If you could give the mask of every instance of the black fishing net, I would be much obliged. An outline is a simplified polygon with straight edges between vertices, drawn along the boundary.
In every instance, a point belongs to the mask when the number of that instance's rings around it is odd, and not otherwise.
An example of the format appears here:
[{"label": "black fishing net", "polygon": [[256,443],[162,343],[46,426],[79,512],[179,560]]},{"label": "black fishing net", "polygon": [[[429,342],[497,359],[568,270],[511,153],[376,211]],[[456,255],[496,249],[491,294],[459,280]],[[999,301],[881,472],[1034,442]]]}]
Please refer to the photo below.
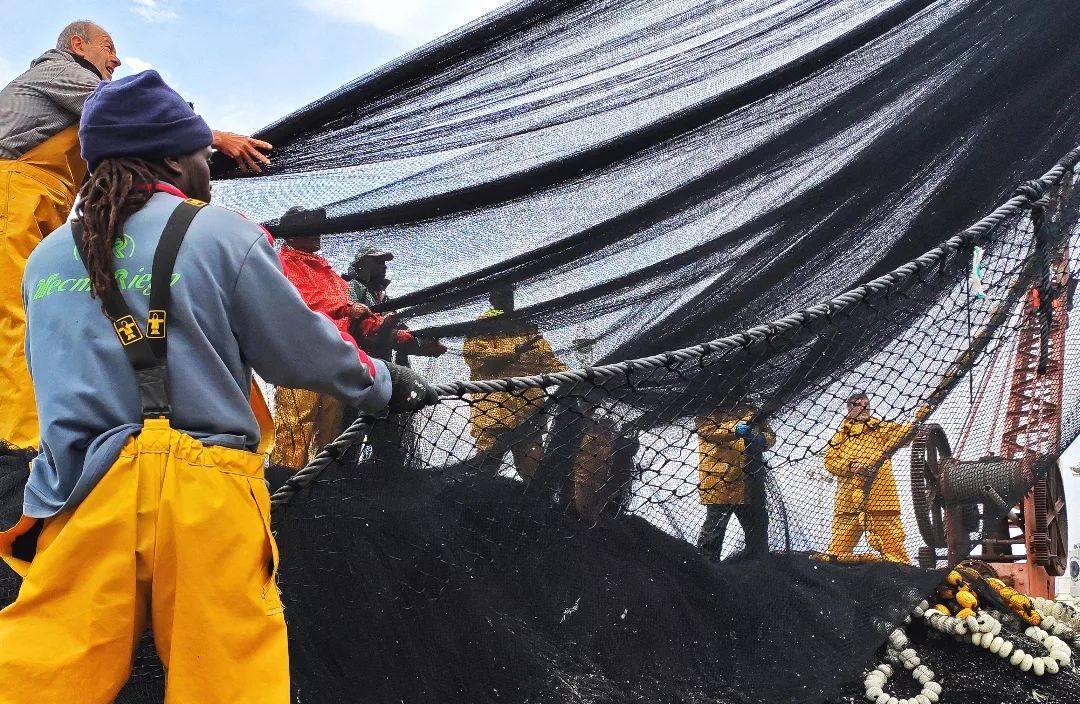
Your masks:
[{"label": "black fishing net", "polygon": [[[1069,51],[1080,8],[1061,3],[627,0],[520,2],[418,51],[271,126],[261,136],[275,144],[275,164],[261,177],[218,172],[214,200],[262,220],[279,236],[323,234],[323,254],[369,289],[386,283],[352,262],[364,243],[394,253],[386,298],[374,295],[371,307],[450,349],[434,359],[403,343],[396,354],[441,387],[443,402],[418,414],[353,425],[367,443],[341,443],[284,492],[276,517],[296,702],[812,702],[838,698],[873,663],[886,636],[941,579],[941,568],[973,552],[1008,574],[1028,558],[1050,574],[1063,567],[1066,531],[1057,456],[1077,436],[1077,384],[1069,329],[1080,196],[1074,188],[1078,52]],[[295,470],[356,417],[327,398],[275,388],[279,441]],[[952,701],[977,701],[979,658],[926,637],[922,643]],[[123,702],[157,701],[162,681],[145,648]],[[998,668],[995,681],[1003,701],[1022,701],[1025,678]],[[284,211],[298,205],[326,215],[280,223]],[[1074,691],[1071,670],[1043,690]],[[275,485],[291,470],[273,466]]]}]

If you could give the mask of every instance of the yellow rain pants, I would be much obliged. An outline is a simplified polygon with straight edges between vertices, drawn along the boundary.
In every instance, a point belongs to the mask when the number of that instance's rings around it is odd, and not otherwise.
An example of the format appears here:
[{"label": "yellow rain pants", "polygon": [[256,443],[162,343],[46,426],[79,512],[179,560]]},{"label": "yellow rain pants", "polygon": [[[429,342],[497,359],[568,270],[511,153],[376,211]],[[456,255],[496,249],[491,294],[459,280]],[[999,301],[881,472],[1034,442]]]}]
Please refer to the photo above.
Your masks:
[{"label": "yellow rain pants", "polygon": [[[542,428],[518,438],[509,448],[513,457],[516,471],[524,481],[530,481],[538,474],[543,455],[542,442]],[[506,433],[511,433],[513,429],[501,428],[493,426],[483,428],[476,436],[475,446],[478,453],[486,453],[492,449]],[[493,457],[488,459],[497,461],[502,459]]]},{"label": "yellow rain pants", "polygon": [[327,444],[334,440],[341,431],[343,408],[342,403],[333,397],[307,390],[278,387],[275,392],[274,424],[276,435],[276,443],[270,458],[270,462],[295,470],[301,469]]},{"label": "yellow rain pants", "polygon": [[40,439],[33,390],[24,354],[25,318],[21,294],[21,285],[26,262],[30,254],[42,239],[65,222],[72,209],[77,192],[86,175],[86,165],[80,155],[76,124],[57,134],[15,160],[0,160],[0,439],[18,447],[38,447]]},{"label": "yellow rain pants", "polygon": [[579,516],[588,521],[595,521],[609,502],[618,495],[627,478],[618,477],[612,470],[611,461],[614,448],[614,435],[602,428],[585,430],[581,437],[580,448],[573,461],[572,469],[574,506]]},{"label": "yellow rain pants", "polygon": [[910,558],[905,547],[905,533],[900,512],[883,512],[868,511],[859,513],[835,513],[832,523],[832,537],[828,551],[831,555],[840,556],[852,555],[865,531],[868,545],[886,561],[910,563]]},{"label": "yellow rain pants", "polygon": [[16,602],[0,612],[0,704],[110,704],[130,675],[134,649],[147,626],[151,623],[157,651],[167,671],[166,704],[288,704],[290,696],[286,627],[275,577],[277,549],[270,531],[270,500],[263,478],[263,455],[206,445],[171,428],[165,419],[148,419],[141,433],[128,441],[117,461],[85,500],[72,510],[43,521],[32,563],[11,557],[11,540],[35,524],[25,517],[16,528],[0,535],[0,554],[24,579]]}]

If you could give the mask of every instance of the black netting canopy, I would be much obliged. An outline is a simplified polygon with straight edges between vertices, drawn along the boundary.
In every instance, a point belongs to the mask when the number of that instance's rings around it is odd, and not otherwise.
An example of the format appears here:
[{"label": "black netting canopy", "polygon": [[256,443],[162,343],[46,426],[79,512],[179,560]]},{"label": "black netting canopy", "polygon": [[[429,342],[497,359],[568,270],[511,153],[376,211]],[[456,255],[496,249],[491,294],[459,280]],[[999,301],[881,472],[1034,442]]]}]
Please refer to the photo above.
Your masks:
[{"label": "black netting canopy", "polygon": [[[440,387],[442,402],[414,415],[369,419],[311,391],[269,388],[279,433],[272,466],[296,702],[515,703],[665,703],[853,701],[852,683],[881,656],[887,639],[955,564],[974,554],[987,574],[1037,594],[1064,566],[1067,532],[1058,456],[1080,431],[1080,384],[1071,314],[1080,240],[1077,175],[1080,3],[1015,0],[522,0],[430,44],[271,125],[258,135],[275,145],[273,166],[258,177],[218,169],[213,200],[262,221],[281,240],[321,235],[323,254],[349,281],[350,296],[376,313],[352,332],[371,354],[411,365]],[[943,641],[917,622],[908,630],[951,701],[1077,701],[1080,679],[1070,666],[1040,679],[972,646]],[[146,655],[122,702],[157,701],[162,681]],[[17,502],[17,479],[0,492]]]}]

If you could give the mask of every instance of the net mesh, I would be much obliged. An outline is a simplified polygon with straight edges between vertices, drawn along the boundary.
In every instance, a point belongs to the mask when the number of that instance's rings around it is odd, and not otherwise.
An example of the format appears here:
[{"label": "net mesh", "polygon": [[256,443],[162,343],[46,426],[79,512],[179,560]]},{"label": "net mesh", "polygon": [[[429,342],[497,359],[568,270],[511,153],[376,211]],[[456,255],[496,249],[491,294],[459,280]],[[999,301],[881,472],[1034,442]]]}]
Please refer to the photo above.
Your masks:
[{"label": "net mesh", "polygon": [[[271,389],[280,442],[271,475],[290,501],[276,512],[296,702],[803,702],[841,700],[892,629],[941,579],[940,569],[973,552],[1006,572],[1030,554],[1050,573],[1063,567],[1066,530],[1057,457],[1078,433],[1074,332],[1068,328],[1079,233],[1074,151],[1042,178],[1014,189],[1074,146],[1079,53],[1067,51],[1080,7],[1024,2],[561,1],[515,3],[370,75],[270,127],[260,135],[275,144],[274,165],[258,178],[218,170],[214,201],[241,209],[283,236],[322,234],[324,255],[344,273],[364,241],[394,253],[389,297],[373,296],[371,306],[450,349],[437,359],[389,350],[440,386],[443,401],[421,412],[352,426],[367,442],[340,442],[296,478],[288,479],[356,417],[329,398],[291,389]],[[971,697],[1026,693],[1024,679],[926,635],[925,647],[943,680]],[[163,678],[146,647],[121,702],[159,701]],[[1041,692],[1065,702],[1076,678],[1064,673]],[[279,221],[295,205],[325,209],[326,218]],[[1014,510],[1034,484],[1036,491],[1026,518]],[[17,477],[3,506],[17,505]]]}]

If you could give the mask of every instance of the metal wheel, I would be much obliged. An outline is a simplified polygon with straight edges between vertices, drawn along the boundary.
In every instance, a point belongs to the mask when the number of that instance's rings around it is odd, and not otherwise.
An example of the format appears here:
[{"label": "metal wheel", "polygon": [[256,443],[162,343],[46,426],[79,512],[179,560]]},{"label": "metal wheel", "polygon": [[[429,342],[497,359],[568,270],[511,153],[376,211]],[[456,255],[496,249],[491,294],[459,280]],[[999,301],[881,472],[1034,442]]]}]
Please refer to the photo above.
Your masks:
[{"label": "metal wheel", "polygon": [[931,548],[947,548],[947,543],[944,526],[945,518],[939,494],[939,486],[941,461],[952,456],[951,448],[943,429],[938,424],[923,424],[916,433],[911,446],[911,469],[910,476],[914,508],[919,530],[927,546]]},{"label": "metal wheel", "polygon": [[1060,468],[1056,463],[1050,469],[1046,477],[1037,480],[1034,487],[1035,523],[1036,530],[1031,542],[1037,564],[1043,566],[1051,576],[1060,576],[1065,574],[1068,562],[1068,532],[1066,498]]}]

